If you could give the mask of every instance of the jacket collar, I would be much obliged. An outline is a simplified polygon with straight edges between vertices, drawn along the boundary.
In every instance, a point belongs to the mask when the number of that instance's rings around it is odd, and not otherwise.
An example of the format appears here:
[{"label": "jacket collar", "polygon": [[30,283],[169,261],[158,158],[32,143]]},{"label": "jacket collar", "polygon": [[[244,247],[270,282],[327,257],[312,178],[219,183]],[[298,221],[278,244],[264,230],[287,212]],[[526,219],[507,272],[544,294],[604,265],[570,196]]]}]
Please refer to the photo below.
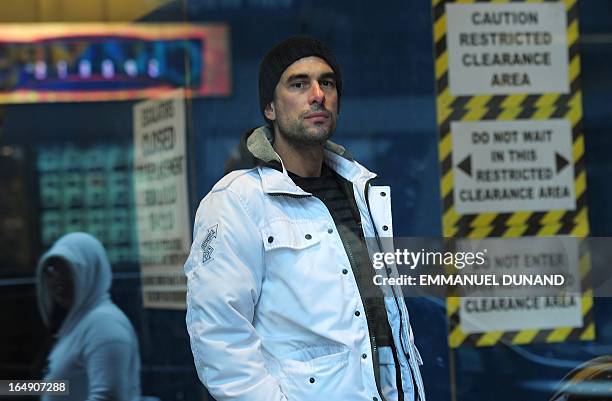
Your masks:
[{"label": "jacket collar", "polygon": [[[271,194],[286,194],[300,196],[308,196],[312,194],[304,191],[291,180],[281,159],[272,146],[273,134],[270,128],[265,125],[254,130],[247,139],[247,148],[254,157],[262,162],[258,169],[261,177],[264,192]],[[354,160],[347,150],[343,147],[328,140],[324,148],[325,161],[330,168],[349,181],[356,184],[377,176],[370,172]]]}]

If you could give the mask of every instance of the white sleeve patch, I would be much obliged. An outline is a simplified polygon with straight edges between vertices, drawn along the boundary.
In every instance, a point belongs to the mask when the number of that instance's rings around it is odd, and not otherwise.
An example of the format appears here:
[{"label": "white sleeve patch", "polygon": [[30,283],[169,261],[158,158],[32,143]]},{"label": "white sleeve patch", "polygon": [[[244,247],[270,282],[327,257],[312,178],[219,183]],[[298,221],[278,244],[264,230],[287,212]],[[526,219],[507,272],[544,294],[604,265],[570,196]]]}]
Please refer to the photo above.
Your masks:
[{"label": "white sleeve patch", "polygon": [[217,224],[207,229],[207,232],[205,238],[201,244],[201,248],[203,253],[202,259],[202,263],[205,263],[211,260],[213,255],[214,249],[211,244],[212,244],[214,239],[217,238],[218,228],[218,224]]}]

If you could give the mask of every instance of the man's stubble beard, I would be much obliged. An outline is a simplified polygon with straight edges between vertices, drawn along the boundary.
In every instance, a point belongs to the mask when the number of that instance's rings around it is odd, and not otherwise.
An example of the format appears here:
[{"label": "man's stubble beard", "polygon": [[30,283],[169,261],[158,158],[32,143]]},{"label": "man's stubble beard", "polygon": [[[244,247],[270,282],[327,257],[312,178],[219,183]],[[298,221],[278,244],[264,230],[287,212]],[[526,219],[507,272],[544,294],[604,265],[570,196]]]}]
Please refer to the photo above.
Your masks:
[{"label": "man's stubble beard", "polygon": [[336,125],[336,117],[331,112],[329,117],[330,121],[330,126],[319,126],[315,125],[310,128],[306,128],[304,121],[304,116],[315,111],[326,111],[320,109],[304,113],[297,119],[293,121],[286,121],[281,118],[276,120],[279,134],[288,142],[298,145],[306,146],[319,145],[323,145],[334,133]]}]

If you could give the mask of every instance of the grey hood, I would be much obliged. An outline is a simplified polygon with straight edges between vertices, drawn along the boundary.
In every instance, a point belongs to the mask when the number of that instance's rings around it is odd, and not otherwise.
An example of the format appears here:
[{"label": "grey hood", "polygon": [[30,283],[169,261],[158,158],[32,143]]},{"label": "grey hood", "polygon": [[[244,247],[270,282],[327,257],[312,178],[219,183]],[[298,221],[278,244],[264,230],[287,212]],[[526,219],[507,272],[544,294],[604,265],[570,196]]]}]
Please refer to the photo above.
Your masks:
[{"label": "grey hood", "polygon": [[[258,165],[265,165],[282,171],[280,156],[275,151],[273,147],[274,139],[274,134],[272,130],[269,126],[261,126],[250,130],[243,134],[239,143],[233,151],[226,163],[224,167],[224,175],[235,170],[252,168]],[[325,145],[325,149],[341,156],[353,162],[353,158],[345,148],[331,141],[327,141]]]},{"label": "grey hood", "polygon": [[56,241],[50,250],[40,258],[37,268],[37,292],[39,309],[43,320],[48,326],[50,319],[50,315],[52,304],[51,296],[45,285],[42,269],[46,260],[51,257],[60,257],[66,260],[72,272],[74,284],[74,302],[58,332],[58,336],[62,336],[70,332],[86,314],[97,306],[111,299],[109,293],[112,280],[111,268],[104,247],[96,238],[89,234],[80,232],[76,232],[65,235]]}]

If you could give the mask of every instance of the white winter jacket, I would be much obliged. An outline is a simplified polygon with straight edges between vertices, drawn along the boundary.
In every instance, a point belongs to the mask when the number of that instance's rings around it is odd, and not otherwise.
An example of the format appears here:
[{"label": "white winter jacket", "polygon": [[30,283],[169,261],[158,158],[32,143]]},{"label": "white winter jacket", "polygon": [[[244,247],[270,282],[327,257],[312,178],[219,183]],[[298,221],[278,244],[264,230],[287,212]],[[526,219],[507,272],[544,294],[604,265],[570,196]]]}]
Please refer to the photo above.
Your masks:
[{"label": "white winter jacket", "polygon": [[[364,306],[344,248],[328,209],[320,200],[295,185],[286,172],[261,165],[252,169],[235,171],[221,179],[201,202],[197,211],[194,229],[194,241],[185,268],[188,283],[186,320],[196,367],[200,379],[217,400],[288,401],[371,401],[382,400],[376,386],[368,328],[364,313],[356,316],[355,311],[363,312]],[[328,142],[325,152],[325,163],[352,183],[365,237],[392,236],[389,188],[369,186],[369,182],[375,175],[348,157],[342,147]],[[422,361],[414,344],[407,310],[402,296],[384,298],[398,356],[405,400],[426,400],[419,368]],[[379,350],[382,395],[388,401],[397,400],[395,366],[390,346]],[[263,163],[282,163],[269,142],[270,131],[263,127],[252,132],[247,141],[248,150]]]}]

